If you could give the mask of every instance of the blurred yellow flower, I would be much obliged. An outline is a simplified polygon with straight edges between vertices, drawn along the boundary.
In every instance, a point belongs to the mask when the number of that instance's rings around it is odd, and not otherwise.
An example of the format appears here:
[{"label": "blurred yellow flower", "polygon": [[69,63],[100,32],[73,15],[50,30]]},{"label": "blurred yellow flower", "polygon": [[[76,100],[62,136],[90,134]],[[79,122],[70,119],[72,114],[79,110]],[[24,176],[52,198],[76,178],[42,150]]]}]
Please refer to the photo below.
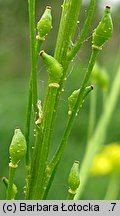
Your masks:
[{"label": "blurred yellow flower", "polygon": [[111,143],[111,144],[104,146],[101,152],[96,155],[93,161],[91,169],[91,174],[94,175],[104,175],[115,171],[120,172],[120,144],[118,143]]},{"label": "blurred yellow flower", "polygon": [[110,144],[106,146],[105,145],[104,152],[106,155],[111,161],[113,165],[114,169],[116,169],[120,171],[120,144],[118,143],[114,143]]}]

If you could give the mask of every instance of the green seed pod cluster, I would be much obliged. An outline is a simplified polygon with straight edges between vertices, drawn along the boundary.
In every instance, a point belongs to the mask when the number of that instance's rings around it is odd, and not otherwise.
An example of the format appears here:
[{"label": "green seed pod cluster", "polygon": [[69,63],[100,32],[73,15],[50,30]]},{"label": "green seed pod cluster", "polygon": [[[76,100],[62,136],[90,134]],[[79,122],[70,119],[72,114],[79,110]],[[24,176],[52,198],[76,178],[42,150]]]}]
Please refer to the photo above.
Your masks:
[{"label": "green seed pod cluster", "polygon": [[10,158],[10,162],[11,168],[13,165],[13,167],[17,166],[18,162],[25,156],[27,149],[26,142],[25,138],[20,129],[15,129],[15,130],[10,146],[9,150]]},{"label": "green seed pod cluster", "polygon": [[[60,81],[63,74],[63,69],[61,64],[53,57],[47,54],[43,51],[42,52],[41,50],[40,55],[43,59],[44,60],[47,67],[48,72],[49,76],[49,84],[59,84]],[[57,88],[57,85],[56,86]]]},{"label": "green seed pod cluster", "polygon": [[[17,187],[15,184],[13,184],[12,189],[12,194],[11,199],[14,200],[17,193],[18,192]],[[4,178],[3,176],[2,181],[4,184],[7,190],[9,182],[7,178],[5,176]]]},{"label": "green seed pod cluster", "polygon": [[41,18],[37,24],[37,26],[38,34],[40,38],[44,38],[49,32],[52,28],[52,20],[51,11],[51,7],[49,6],[47,6],[44,13]]},{"label": "green seed pod cluster", "polygon": [[106,7],[103,17],[101,21],[97,27],[94,31],[92,37],[93,48],[94,47],[99,48],[103,48],[102,47],[106,41],[107,41],[111,38],[113,31],[113,25],[111,17],[110,8],[111,7],[107,6]]},{"label": "green seed pod cluster", "polygon": [[70,172],[68,180],[69,192],[75,194],[77,189],[78,188],[80,184],[79,169],[79,161],[75,161],[70,171]]},{"label": "green seed pod cluster", "polygon": [[[80,89],[74,91],[73,92],[69,98],[68,97],[68,102],[69,110],[68,114],[71,115],[72,112],[75,105],[77,101],[78,96],[80,91]],[[84,91],[83,99],[82,103],[83,103],[85,98],[88,94],[88,93],[92,91],[90,90],[93,90],[93,86],[92,85],[87,87],[86,87]],[[78,112],[80,107],[83,105],[81,103],[80,106],[77,111]]]},{"label": "green seed pod cluster", "polygon": [[92,78],[93,82],[97,82],[101,88],[101,89],[106,90],[108,89],[109,85],[109,77],[107,72],[106,69],[101,67],[96,63],[93,69],[92,74]]}]

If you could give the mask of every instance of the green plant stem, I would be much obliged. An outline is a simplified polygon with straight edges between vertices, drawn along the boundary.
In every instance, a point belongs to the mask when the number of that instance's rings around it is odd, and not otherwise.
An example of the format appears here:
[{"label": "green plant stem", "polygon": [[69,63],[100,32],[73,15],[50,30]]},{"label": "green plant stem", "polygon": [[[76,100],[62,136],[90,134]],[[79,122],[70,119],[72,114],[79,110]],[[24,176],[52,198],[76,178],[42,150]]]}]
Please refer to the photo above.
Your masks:
[{"label": "green plant stem", "polygon": [[55,110],[53,118],[54,118],[53,121],[54,121],[56,114],[57,109],[59,100],[63,85],[66,74],[70,61],[66,61],[66,57],[69,46],[70,48],[71,42],[71,37],[74,33],[78,18],[82,0],[70,0],[69,2],[66,0],[64,0],[64,2],[62,8],[62,13],[59,30],[57,40],[56,46],[54,54],[54,58],[57,59],[60,64],[62,64],[63,68],[63,76],[60,83],[60,87],[57,92],[56,95],[56,101],[54,109]]},{"label": "green plant stem", "polygon": [[114,109],[116,105],[117,99],[120,92],[120,68],[119,68],[113,83],[111,89],[111,91],[106,100],[105,107],[104,105],[104,110],[102,114],[99,122],[94,133],[89,142],[87,146],[86,152],[80,169],[80,175],[81,183],[78,189],[74,199],[80,199],[85,187],[87,180],[89,176],[90,170],[92,163],[93,160],[96,154],[99,150],[104,141],[105,136],[107,128],[108,125]]},{"label": "green plant stem", "polygon": [[35,0],[28,0],[29,15],[29,19],[30,37],[30,50],[31,68],[30,78],[29,87],[28,100],[27,104],[26,117],[25,131],[25,135],[27,146],[26,161],[25,159],[27,169],[27,173],[28,172],[30,164],[30,147],[29,140],[30,130],[31,112],[32,108],[32,104],[33,102],[34,112],[38,111],[37,110],[36,106],[37,104],[37,84],[36,67],[36,61],[35,44]]},{"label": "green plant stem", "polygon": [[43,193],[43,199],[46,199],[47,196],[52,183],[57,169],[57,165],[56,168],[55,166],[53,171],[53,169],[50,169],[54,167],[49,168],[51,167],[48,165],[49,169],[48,168],[48,172],[46,176],[45,187],[45,189]]},{"label": "green plant stem", "polygon": [[[65,64],[66,62],[65,58],[67,53],[68,47],[69,47],[71,42],[71,38],[70,38],[73,33],[73,28],[74,30],[77,23],[78,16],[81,4],[81,0],[71,0],[69,1],[65,0],[63,6],[63,10],[62,15],[59,32],[58,36],[57,43],[54,56],[58,61],[60,63],[61,63],[64,69],[65,74],[69,63]],[[46,112],[46,107],[50,107],[49,108],[50,113],[48,113],[48,117],[46,116],[47,119],[49,119],[49,125],[50,126],[47,125],[44,127],[45,129],[44,131],[46,135],[46,138],[43,137],[42,145],[40,148],[42,148],[41,151],[42,153],[44,148],[48,149],[48,144],[44,143],[47,141],[45,141],[46,139],[49,144],[48,138],[50,139],[52,131],[53,120],[54,120],[56,113],[56,103],[59,99],[60,94],[62,86],[61,87],[61,83],[63,83],[64,75],[61,81],[59,90],[56,90],[56,91],[53,98],[55,99],[53,104],[50,103],[49,106],[45,104],[44,105],[45,109],[44,109]],[[33,187],[35,186],[30,186],[30,191],[29,196],[33,198],[30,199],[38,199],[41,195],[39,190],[38,192],[38,189],[33,190]],[[40,157],[39,162],[39,164],[41,168],[38,169],[42,170],[45,170],[46,162],[46,157],[48,153],[42,156],[42,154],[41,152],[42,160]],[[42,179],[40,175],[39,177],[37,180],[37,184],[40,189],[41,191],[43,187],[42,183],[43,179],[43,177]],[[47,99],[45,100],[48,105],[49,98],[48,97],[49,96],[50,98],[49,94],[47,94]],[[51,130],[46,130],[46,128],[51,127]],[[33,173],[32,176],[32,177],[36,179],[36,178]],[[35,163],[36,168],[33,170],[35,170],[38,168],[36,164]],[[44,144],[46,147],[43,146]],[[31,194],[34,193],[33,195]],[[66,66],[67,64],[67,68]],[[50,116],[51,114],[51,118]],[[39,183],[40,180],[40,184]]]},{"label": "green plant stem", "polygon": [[92,94],[90,94],[90,111],[89,116],[88,131],[88,141],[90,139],[93,133],[95,124],[96,116],[96,100],[97,94],[96,93],[97,89],[96,88]]},{"label": "green plant stem", "polygon": [[[66,144],[74,122],[78,108],[79,108],[81,103],[82,103],[84,94],[84,90],[87,84],[89,79],[94,65],[97,57],[100,51],[93,48],[92,51],[92,52],[88,67],[83,81],[80,92],[77,99],[75,106],[72,113],[69,118],[67,124],[62,140],[60,145],[58,149],[53,157],[52,161],[50,162],[49,167],[51,171],[51,176],[49,176],[48,183],[48,187],[50,187],[50,183],[51,184],[54,177],[55,173],[56,170],[60,160],[64,151],[65,146]],[[45,190],[47,191],[50,189],[48,188]]]},{"label": "green plant stem", "polygon": [[111,175],[107,190],[107,192],[106,192],[104,200],[117,200],[117,197],[119,193],[119,174],[115,172],[114,174],[114,171]]},{"label": "green plant stem", "polygon": [[[68,6],[66,6],[67,1],[64,1],[63,8],[63,10],[60,25],[57,42],[54,56],[62,65],[64,70],[63,71],[63,76],[60,83],[60,87],[57,92],[56,100],[54,110],[55,110],[52,121],[54,122],[55,117],[56,115],[56,111],[57,109],[60,96],[63,86],[64,80],[66,76],[66,72],[68,68],[69,64],[69,63],[71,59],[67,60],[66,59],[67,52],[69,47],[70,47],[70,40],[73,35],[74,31],[75,31],[74,26],[76,26],[80,9],[82,1],[76,1],[72,0],[70,6],[71,4],[71,9],[69,6],[69,12],[66,10],[68,10]],[[90,6],[87,19],[84,26],[83,31],[83,32],[80,38],[84,40],[86,35],[89,28],[90,23],[92,19],[92,17],[94,10],[95,4],[95,0],[94,1],[92,0]],[[77,52],[80,47],[77,46]],[[77,14],[77,16],[74,15]],[[72,58],[74,57],[73,55]],[[71,16],[71,20],[70,18]]]},{"label": "green plant stem", "polygon": [[36,43],[35,38],[35,0],[28,0],[29,10],[29,20],[30,36],[30,50],[31,66],[31,71],[32,87],[32,100],[34,112],[34,116],[37,111],[37,81],[36,64],[36,52],[35,47]]},{"label": "green plant stem", "polygon": [[16,168],[10,167],[9,168],[9,177],[8,181],[9,179],[8,186],[6,199],[8,200],[11,200],[12,198],[13,193],[13,189],[14,177]]},{"label": "green plant stem", "polygon": [[[30,152],[30,144],[29,140],[30,132],[30,124],[32,108],[32,75],[30,78],[29,93],[28,98],[28,102],[26,116],[26,120],[25,135],[27,147],[26,158],[26,162],[25,160],[26,164],[26,198],[28,194],[28,192],[29,182],[32,169],[31,171],[31,167]],[[41,148],[40,144],[39,147],[37,146],[36,145],[36,142],[37,144],[39,139],[39,143],[42,138],[42,129],[40,125],[40,129],[36,124],[35,126],[35,136],[37,137],[35,143],[35,146],[33,148],[35,148],[35,150],[33,153],[32,160],[32,164],[35,163],[36,163],[36,159],[38,160],[40,153],[40,146]],[[41,39],[40,41],[36,40],[36,69],[37,67],[38,57],[41,46],[42,46],[43,40]],[[37,112],[35,119],[36,118],[35,120],[37,120],[38,114]],[[36,146],[36,149],[35,147]]]},{"label": "green plant stem", "polygon": [[[26,160],[25,159],[26,167],[26,197],[28,193],[28,187],[30,175],[31,162],[30,157],[30,144],[29,140],[30,132],[30,125],[31,119],[32,105],[33,103],[34,115],[34,120],[36,121],[38,117],[37,98],[37,65],[39,53],[41,47],[44,40],[44,38],[36,37],[35,39],[35,0],[28,0],[29,14],[29,19],[30,37],[30,51],[31,67],[30,80],[29,85],[29,89],[27,106],[26,115],[25,134],[26,141],[27,145]],[[36,132],[37,134],[37,127],[35,124]]]},{"label": "green plant stem", "polygon": [[30,123],[31,119],[32,103],[32,88],[31,86],[32,84],[30,79],[29,88],[28,99],[26,112],[26,116],[25,129],[25,136],[27,148],[26,156],[25,159],[26,169],[29,169],[30,163],[30,139],[29,141],[30,133]]},{"label": "green plant stem", "polygon": [[67,199],[65,200],[73,200],[75,195],[76,194],[73,194],[68,191]]},{"label": "green plant stem", "polygon": [[96,0],[91,0],[88,12],[87,17],[86,19],[82,30],[77,41],[72,49],[68,52],[67,59],[68,60],[72,60],[74,56],[75,56],[82,45],[86,37],[90,27],[94,11],[96,2]]},{"label": "green plant stem", "polygon": [[[70,10],[67,15],[67,7],[65,7],[65,5],[67,1],[64,1],[63,7],[64,9],[62,13],[62,15],[60,25],[57,41],[54,57],[61,63],[64,69],[63,73],[63,77],[60,84],[60,88],[58,89],[55,106],[54,110],[57,110],[60,94],[62,90],[63,84],[66,77],[66,73],[69,65],[70,60],[76,55],[76,51],[78,51],[84,40],[89,29],[93,14],[96,0],[91,0],[91,2],[87,18],[84,25],[83,29],[77,43],[80,43],[81,45],[77,44],[79,45],[76,44],[77,48],[73,56],[73,53],[70,59],[66,59],[67,57],[68,48],[69,48],[71,44],[70,40],[73,35],[74,31],[74,26],[76,26],[77,21],[78,19],[78,15],[80,10],[81,4],[82,1],[75,1],[73,0],[74,9],[74,11],[71,3],[71,10]],[[55,111],[53,119],[54,118],[55,118],[56,113]],[[72,27],[71,33],[69,32]],[[71,15],[71,21],[69,18]],[[73,21],[75,17],[75,21],[73,22]],[[64,50],[64,47],[67,47],[67,49],[65,48]],[[75,14],[77,14],[76,18],[75,15]],[[72,24],[74,23],[74,25]],[[72,53],[72,50],[71,51]]]},{"label": "green plant stem", "polygon": [[[52,122],[51,120],[53,116],[54,112],[54,106],[56,98],[56,93],[57,89],[53,87],[49,87],[49,100],[47,104],[48,106],[46,110],[46,113],[44,113],[44,126],[42,142],[40,153],[39,158],[40,156],[40,160],[33,164],[33,170],[31,178],[31,184],[29,198],[32,199],[41,199],[43,188],[44,181],[43,183],[43,181],[45,173],[46,163],[47,165],[47,160],[49,149],[50,142],[51,126]],[[38,142],[40,146],[39,140],[38,138]],[[34,182],[34,178],[35,180],[35,185]],[[37,173],[36,171],[37,169]]]},{"label": "green plant stem", "polygon": [[[31,171],[31,167],[30,150],[30,143],[29,139],[30,135],[30,124],[31,120],[32,104],[32,78],[30,78],[29,91],[27,107],[26,116],[25,134],[25,135],[27,147],[27,149],[25,161],[26,167],[26,197],[28,193],[28,188],[29,180]],[[37,138],[40,142],[40,140],[42,136],[42,131],[41,127],[38,131],[38,128],[36,124],[35,127],[35,131]],[[42,44],[42,40],[38,45],[37,47],[36,54],[36,64],[37,66],[38,56],[38,49],[39,51]],[[39,149],[39,152],[37,147],[34,155],[36,156],[31,157],[34,159],[38,154],[40,151]],[[36,119],[34,120],[37,120],[38,114],[38,112],[36,115]],[[38,136],[37,137],[38,132],[39,131],[40,131]],[[37,159],[39,157],[38,155]],[[39,45],[39,50],[38,48]]]},{"label": "green plant stem", "polygon": [[40,160],[41,148],[42,139],[43,131],[41,125],[36,131],[36,135],[35,144],[33,148],[32,160],[31,162],[30,171],[28,177],[28,187],[26,191],[26,199],[29,199],[29,194],[31,194],[31,191],[34,186],[35,188],[36,181],[36,177],[38,173],[38,161]]},{"label": "green plant stem", "polygon": [[27,104],[26,115],[25,130],[25,136],[27,148],[25,159],[26,176],[26,194],[28,190],[28,185],[30,173],[30,167],[31,163],[30,154],[30,124],[31,120],[32,104],[32,89],[31,85],[32,85],[31,79],[30,78],[29,87],[28,100]]},{"label": "green plant stem", "polygon": [[74,108],[71,115],[70,116],[68,120],[68,121],[64,135],[62,141],[58,150],[53,160],[54,161],[53,163],[58,160],[59,161],[63,153],[63,150],[68,138],[72,128],[74,120],[75,120],[76,114],[78,109],[82,103],[84,94],[84,90],[87,85],[88,81],[92,71],[94,65],[98,54],[99,52],[100,51],[93,48],[91,56],[88,67],[86,73],[86,74],[81,87],[80,89],[80,93],[79,94]]},{"label": "green plant stem", "polygon": [[67,1],[69,0],[64,0],[64,2],[62,8],[62,13],[60,25],[57,41],[54,57],[58,60],[58,62],[62,64],[62,66],[63,66],[65,62],[66,56],[68,49],[71,44],[71,36],[72,36],[74,31],[77,24],[78,17],[81,5],[82,0],[73,0]]},{"label": "green plant stem", "polygon": [[[26,117],[25,132],[25,136],[27,145],[26,162],[26,166],[29,171],[30,165],[30,145],[29,141],[30,131],[30,123],[31,119],[32,105],[32,75],[31,73],[29,87],[28,100],[27,104]],[[36,38],[35,54],[35,58],[36,70],[37,72],[37,65],[39,53],[41,47],[44,40],[42,39],[37,40]],[[35,120],[37,120],[38,114],[36,114]],[[38,113],[38,110],[37,111]],[[36,129],[37,131],[37,128]]]}]

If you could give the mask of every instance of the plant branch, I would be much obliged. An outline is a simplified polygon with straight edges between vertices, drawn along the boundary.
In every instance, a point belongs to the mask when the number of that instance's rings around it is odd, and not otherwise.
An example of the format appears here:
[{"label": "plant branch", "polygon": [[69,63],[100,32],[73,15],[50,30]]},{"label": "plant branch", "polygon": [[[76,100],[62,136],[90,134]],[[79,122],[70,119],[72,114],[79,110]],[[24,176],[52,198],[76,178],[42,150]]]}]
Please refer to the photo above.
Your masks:
[{"label": "plant branch", "polygon": [[73,123],[76,116],[77,111],[80,105],[81,104],[82,104],[84,92],[85,87],[86,87],[90,76],[94,65],[98,54],[99,52],[100,51],[93,48],[91,57],[89,63],[86,73],[86,75],[85,76],[81,87],[80,90],[76,103],[73,109],[72,113],[69,118],[68,121],[64,135],[61,143],[59,148],[54,157],[54,158],[51,163],[51,166],[58,163],[62,155],[64,147],[66,143],[69,136],[70,132],[72,128]]},{"label": "plant branch", "polygon": [[73,0],[67,1],[69,0],[64,0],[64,2],[62,8],[62,14],[59,31],[57,41],[54,57],[58,60],[58,62],[62,64],[62,66],[64,65],[69,45],[70,47],[71,41],[71,37],[75,29],[77,22],[82,0]]},{"label": "plant branch", "polygon": [[[51,131],[51,127],[52,121],[51,121],[54,111],[54,107],[56,96],[56,91],[58,90],[53,87],[50,87],[49,90],[49,97],[48,106],[46,110],[46,112],[47,112],[45,116],[46,116],[44,124],[44,128],[43,133],[44,135],[41,144],[42,144],[40,148],[39,156],[40,160],[37,161],[37,164],[34,163],[33,167],[34,166],[31,178],[31,183],[29,197],[31,199],[41,199],[43,188],[43,183],[44,185],[43,178],[44,180],[45,171],[47,160],[49,149],[50,137]],[[40,141],[38,138],[37,142],[40,146]],[[38,149],[39,151],[39,146]],[[37,169],[37,173],[36,171]],[[35,179],[35,183],[34,181]]]},{"label": "plant branch", "polygon": [[86,37],[90,27],[94,11],[95,7],[96,0],[91,0],[90,5],[88,12],[87,17],[84,24],[83,28],[78,39],[73,48],[69,51],[67,56],[67,60],[72,60],[77,53],[78,51],[82,45]]},{"label": "plant branch", "polygon": [[27,148],[26,156],[25,159],[26,169],[28,169],[30,165],[30,139],[29,141],[30,133],[30,123],[31,119],[32,103],[32,86],[31,86],[32,84],[30,79],[29,88],[28,99],[26,112],[26,116],[25,129],[25,136]]},{"label": "plant branch", "polygon": [[14,177],[16,168],[14,168],[10,166],[9,167],[9,179],[8,183],[7,194],[6,198],[7,200],[11,200],[13,196],[13,189]]},{"label": "plant branch", "polygon": [[80,175],[81,183],[78,189],[74,199],[80,199],[85,187],[89,174],[92,162],[96,154],[99,150],[100,146],[103,144],[105,135],[106,133],[107,127],[110,121],[113,111],[115,108],[118,96],[120,92],[120,68],[119,68],[113,83],[111,89],[111,91],[106,100],[105,107],[104,105],[104,110],[102,114],[99,122],[97,126],[93,136],[91,138],[87,146],[86,152],[82,163],[80,171]]},{"label": "plant branch", "polygon": [[[39,170],[38,175],[38,177],[33,176],[33,173],[32,176],[31,181],[32,187],[30,184],[30,191],[29,195],[31,199],[40,199],[42,192],[41,194],[42,189],[44,186],[43,177],[45,172],[47,156],[48,154],[49,144],[52,131],[53,121],[55,117],[56,113],[56,103],[59,99],[60,94],[61,90],[61,83],[63,83],[64,75],[63,76],[60,85],[59,89],[54,90],[54,94],[53,99],[49,99],[52,97],[48,94],[47,95],[47,100],[45,100],[46,104],[44,104],[44,110],[46,113],[46,107],[50,108],[49,112],[47,112],[46,119],[44,125],[44,134],[41,149],[41,157],[43,157],[39,159],[39,169],[37,164],[33,164],[35,165],[34,170],[38,169]],[[71,0],[69,1],[65,0],[63,6],[62,18],[61,19],[60,28],[58,36],[57,43],[54,56],[63,67],[64,64],[64,70],[65,74],[68,66],[68,62],[66,68],[65,59],[68,48],[70,45],[70,38],[73,33],[73,29],[75,29],[77,22],[79,12],[81,3],[81,0]],[[34,186],[32,182],[33,182],[33,177],[35,180],[36,179],[37,184]],[[48,105],[48,101],[50,101],[49,107]],[[39,145],[40,147],[40,142]]]},{"label": "plant branch", "polygon": [[111,173],[111,174],[107,190],[107,192],[106,192],[104,200],[116,200],[119,192],[119,174],[115,172]]},{"label": "plant branch", "polygon": [[89,115],[88,130],[88,141],[90,139],[93,134],[94,129],[95,125],[96,115],[96,97],[97,97],[96,93],[97,89],[95,89],[93,93],[93,94],[90,95],[90,111]]},{"label": "plant branch", "polygon": [[[43,42],[44,42],[44,38],[41,38],[38,36],[37,35],[35,39],[35,0],[28,0],[29,14],[29,19],[30,37],[30,53],[31,65],[31,69],[29,85],[29,89],[27,106],[26,115],[25,134],[27,149],[25,161],[26,165],[26,175],[27,173],[26,182],[26,197],[28,192],[28,187],[30,175],[30,167],[31,163],[30,156],[30,144],[29,140],[30,132],[30,125],[31,119],[32,105],[33,103],[34,115],[34,120],[36,121],[38,117],[37,98],[37,65],[39,53],[41,47]],[[37,132],[37,126],[35,125]]]},{"label": "plant branch", "polygon": [[[27,104],[26,117],[25,132],[25,136],[27,145],[26,162],[26,166],[28,170],[30,166],[30,145],[29,141],[30,131],[30,123],[31,119],[32,105],[32,75],[31,73],[29,87],[28,100]],[[36,72],[37,70],[37,65],[39,53],[41,47],[44,40],[42,39],[36,38],[35,53],[35,58]],[[37,108],[37,112],[35,116],[35,120],[37,120],[38,114],[38,110]],[[37,105],[37,102],[36,103]]]},{"label": "plant branch", "polygon": [[34,116],[37,111],[37,81],[36,64],[36,60],[35,39],[35,0],[30,0],[28,1],[29,7],[29,20],[30,36],[30,50],[31,66],[31,71],[32,87],[32,100],[34,111]]},{"label": "plant branch", "polygon": [[[100,51],[93,48],[91,56],[87,70],[79,93],[76,103],[73,109],[72,113],[69,118],[67,124],[62,140],[60,145],[58,149],[53,157],[52,161],[50,162],[49,167],[51,175],[48,180],[48,186],[49,188],[51,183],[54,177],[55,173],[56,170],[63,153],[64,149],[66,144],[74,122],[76,115],[78,109],[82,103],[84,94],[84,90],[87,84],[89,79],[94,65],[98,54]],[[47,193],[49,189],[47,187],[47,191],[46,189]]]},{"label": "plant branch", "polygon": [[29,141],[30,129],[31,113],[32,109],[32,104],[33,102],[34,112],[38,111],[37,110],[36,108],[37,100],[37,85],[36,68],[36,61],[35,44],[35,0],[28,0],[29,15],[29,19],[30,37],[30,50],[31,68],[30,78],[29,87],[28,100],[27,104],[26,115],[25,132],[25,135],[27,146],[26,161],[25,159],[27,170],[28,173],[28,168],[30,165],[30,145]]}]

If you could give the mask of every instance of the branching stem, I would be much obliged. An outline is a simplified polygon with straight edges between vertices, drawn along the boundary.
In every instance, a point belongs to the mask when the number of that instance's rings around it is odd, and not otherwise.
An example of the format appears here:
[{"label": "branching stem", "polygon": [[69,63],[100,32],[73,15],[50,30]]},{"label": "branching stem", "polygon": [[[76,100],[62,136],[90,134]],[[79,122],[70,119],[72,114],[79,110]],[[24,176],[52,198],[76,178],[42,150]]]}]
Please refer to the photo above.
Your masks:
[{"label": "branching stem", "polygon": [[[49,167],[51,174],[51,175],[48,180],[48,185],[46,186],[50,187],[50,185],[55,174],[56,170],[56,169],[61,158],[64,151],[64,149],[66,144],[71,131],[76,115],[78,109],[83,100],[84,90],[87,84],[89,79],[94,65],[97,57],[100,51],[93,48],[91,56],[87,70],[82,84],[81,89],[79,94],[75,105],[73,111],[68,120],[67,124],[62,140],[58,149],[53,157],[52,161],[50,162]],[[48,187],[45,193],[45,197],[46,196],[46,192],[50,191]]]},{"label": "branching stem", "polygon": [[97,0],[91,0],[90,6],[88,12],[88,14],[86,19],[82,30],[77,41],[72,49],[68,52],[67,59],[68,60],[72,60],[74,56],[75,56],[82,45],[86,37],[89,30],[93,15],[95,7],[96,1]]},{"label": "branching stem", "polygon": [[[113,83],[111,89],[111,91],[106,100],[106,101],[103,112],[100,119],[95,131],[89,142],[87,146],[86,152],[82,163],[81,165],[80,172],[81,183],[78,189],[74,199],[80,199],[85,187],[89,174],[93,159],[96,154],[99,150],[100,147],[103,143],[106,132],[107,126],[110,121],[110,119],[116,104],[120,90],[120,68],[119,68]],[[109,106],[109,110],[108,108]]]}]

